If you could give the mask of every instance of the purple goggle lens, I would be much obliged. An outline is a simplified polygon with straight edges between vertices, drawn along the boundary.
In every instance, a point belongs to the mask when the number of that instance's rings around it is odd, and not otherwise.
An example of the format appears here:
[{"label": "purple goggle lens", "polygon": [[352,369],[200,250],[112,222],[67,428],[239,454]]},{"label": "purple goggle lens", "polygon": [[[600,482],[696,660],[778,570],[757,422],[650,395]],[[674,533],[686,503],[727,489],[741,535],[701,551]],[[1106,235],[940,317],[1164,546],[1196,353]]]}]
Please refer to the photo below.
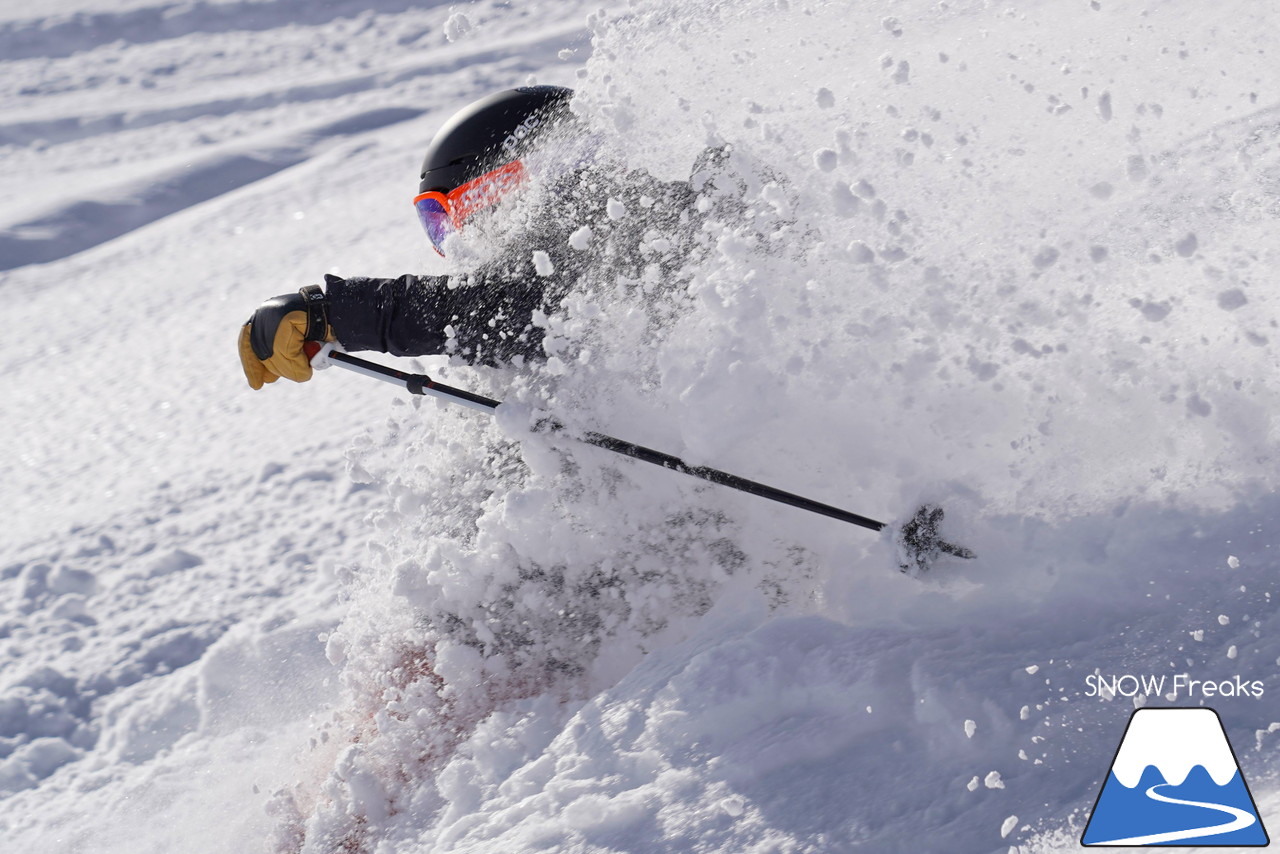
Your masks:
[{"label": "purple goggle lens", "polygon": [[415,208],[419,219],[437,253],[444,255],[443,246],[444,240],[455,231],[455,227],[448,213],[437,199],[430,198],[423,198],[415,201]]}]

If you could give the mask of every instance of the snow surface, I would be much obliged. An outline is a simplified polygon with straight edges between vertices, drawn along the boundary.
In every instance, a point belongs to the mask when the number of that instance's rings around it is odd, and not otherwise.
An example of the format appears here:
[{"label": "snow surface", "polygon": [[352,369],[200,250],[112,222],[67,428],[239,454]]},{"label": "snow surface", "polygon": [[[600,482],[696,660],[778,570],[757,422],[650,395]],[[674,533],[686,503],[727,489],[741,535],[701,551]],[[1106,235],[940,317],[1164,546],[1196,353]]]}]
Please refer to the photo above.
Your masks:
[{"label": "snow surface", "polygon": [[[6,850],[85,852],[772,851],[1073,851],[1134,705],[1212,705],[1221,715],[1266,824],[1280,827],[1280,616],[1277,612],[1276,274],[1280,267],[1280,20],[1261,2],[737,2],[716,4],[243,0],[62,0],[0,12],[0,291],[6,299],[0,387],[6,517],[0,536],[0,838]],[[684,179],[705,146],[729,143],[740,186],[706,188],[706,252],[669,280],[584,281],[549,328],[547,365],[494,372],[420,359],[445,381],[510,401],[496,423],[332,369],[306,385],[247,390],[231,343],[259,301],[337,273],[441,272],[408,207],[424,142],[455,109],[484,93],[530,80],[574,86],[599,148],[666,179]],[[575,429],[598,429],[882,519],[901,518],[925,499],[948,507],[947,532],[981,556],[916,579],[895,572],[890,538],[523,432],[521,424],[547,410]],[[1258,696],[1088,696],[1087,675],[1186,673],[1199,680],[1263,682]],[[574,250],[605,244],[614,220],[647,215],[614,199],[602,221],[581,223]],[[657,232],[647,244],[656,268],[672,244]]]}]

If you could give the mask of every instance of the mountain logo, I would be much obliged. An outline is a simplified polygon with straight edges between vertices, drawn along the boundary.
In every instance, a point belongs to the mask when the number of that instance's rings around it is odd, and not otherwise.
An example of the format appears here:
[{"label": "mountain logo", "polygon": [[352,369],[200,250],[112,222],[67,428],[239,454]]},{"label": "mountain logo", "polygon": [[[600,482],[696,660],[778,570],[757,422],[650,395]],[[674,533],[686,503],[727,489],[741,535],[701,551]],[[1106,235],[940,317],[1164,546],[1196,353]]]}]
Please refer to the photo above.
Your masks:
[{"label": "mountain logo", "polygon": [[1269,845],[1269,838],[1218,715],[1212,708],[1140,708],[1132,714],[1081,840],[1083,846],[1217,846],[1262,847]]}]

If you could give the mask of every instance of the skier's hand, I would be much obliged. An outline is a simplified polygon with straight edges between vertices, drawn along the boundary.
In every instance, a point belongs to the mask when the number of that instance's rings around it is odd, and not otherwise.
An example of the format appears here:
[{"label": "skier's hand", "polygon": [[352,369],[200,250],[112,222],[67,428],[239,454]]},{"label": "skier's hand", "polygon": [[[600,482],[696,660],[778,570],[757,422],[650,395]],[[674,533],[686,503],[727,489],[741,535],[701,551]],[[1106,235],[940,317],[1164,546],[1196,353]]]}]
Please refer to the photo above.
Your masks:
[{"label": "skier's hand", "polygon": [[297,293],[275,297],[262,304],[242,328],[239,338],[238,349],[244,372],[250,386],[255,390],[282,377],[298,382],[309,381],[313,372],[309,359],[304,351],[304,342],[330,340],[331,336],[326,317],[323,291],[312,285]]}]

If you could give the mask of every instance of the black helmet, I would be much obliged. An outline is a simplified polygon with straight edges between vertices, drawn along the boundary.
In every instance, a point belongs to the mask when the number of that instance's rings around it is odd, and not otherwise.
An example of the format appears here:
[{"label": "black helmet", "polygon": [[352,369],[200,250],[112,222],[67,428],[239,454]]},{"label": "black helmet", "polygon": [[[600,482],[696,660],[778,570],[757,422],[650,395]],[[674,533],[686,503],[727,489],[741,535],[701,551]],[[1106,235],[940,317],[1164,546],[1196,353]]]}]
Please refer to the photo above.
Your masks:
[{"label": "black helmet", "polygon": [[436,134],[429,147],[423,162],[419,192],[437,191],[447,193],[476,178],[520,158],[547,124],[568,114],[568,103],[574,93],[570,89],[552,86],[531,86],[502,91],[476,101],[453,116]]}]

